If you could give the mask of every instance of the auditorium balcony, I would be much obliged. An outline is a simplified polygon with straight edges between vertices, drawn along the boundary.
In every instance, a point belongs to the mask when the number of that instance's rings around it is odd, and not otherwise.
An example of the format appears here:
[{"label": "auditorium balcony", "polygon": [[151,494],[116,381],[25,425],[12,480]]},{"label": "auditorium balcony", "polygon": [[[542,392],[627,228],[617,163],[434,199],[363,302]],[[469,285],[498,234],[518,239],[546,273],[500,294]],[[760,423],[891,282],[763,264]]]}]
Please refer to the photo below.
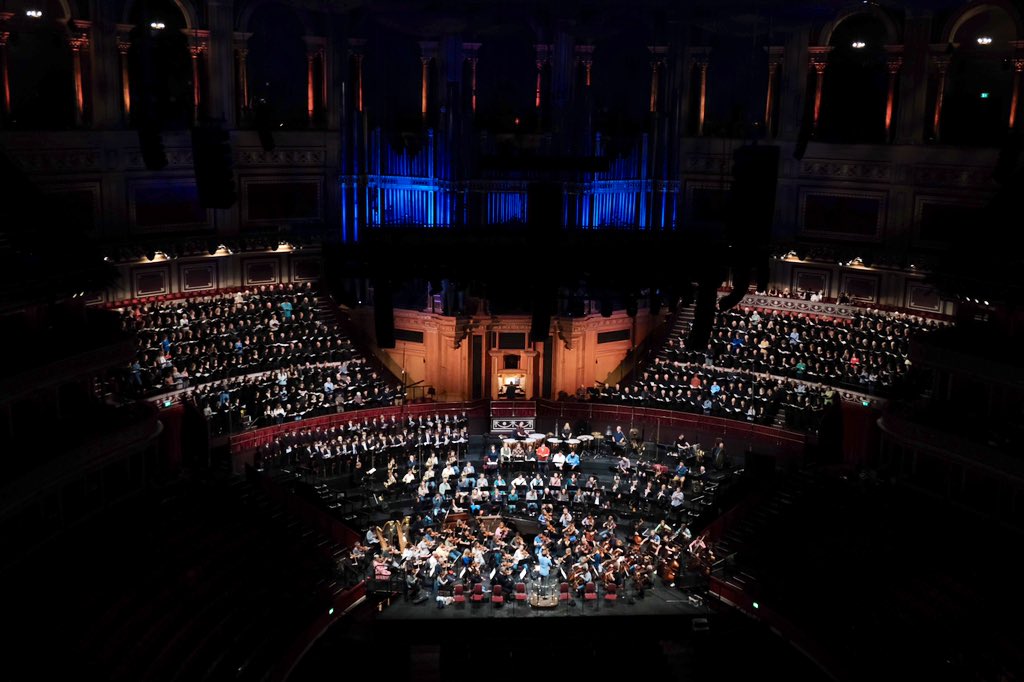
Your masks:
[{"label": "auditorium balcony", "polygon": [[995,325],[964,324],[935,332],[911,341],[911,360],[915,369],[917,393],[890,403],[878,422],[883,434],[881,464],[910,483],[938,495],[983,512],[1011,525],[1024,526],[1024,417],[1024,366],[1014,353],[997,352],[1013,339],[1012,329],[997,333]]},{"label": "auditorium balcony", "polygon": [[74,299],[68,303],[27,307],[0,319],[0,327],[11,342],[7,351],[8,360],[0,371],[0,436],[5,445],[0,482],[0,524],[11,549],[4,561],[15,561],[27,551],[95,512],[143,489],[155,468],[156,438],[161,429],[154,406],[116,400],[103,380],[111,365],[130,361],[134,349],[131,337],[122,333],[116,316],[108,311],[86,308]]}]

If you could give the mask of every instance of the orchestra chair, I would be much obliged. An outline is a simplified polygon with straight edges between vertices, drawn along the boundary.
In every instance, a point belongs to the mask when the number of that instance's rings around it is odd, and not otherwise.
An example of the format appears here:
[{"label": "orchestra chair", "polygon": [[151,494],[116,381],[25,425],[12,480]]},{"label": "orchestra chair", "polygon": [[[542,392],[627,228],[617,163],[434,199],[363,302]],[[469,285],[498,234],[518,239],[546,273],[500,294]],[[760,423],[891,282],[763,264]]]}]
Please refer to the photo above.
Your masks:
[{"label": "orchestra chair", "polygon": [[559,589],[558,602],[570,602],[570,595],[569,584],[566,582],[561,582]]},{"label": "orchestra chair", "polygon": [[458,584],[454,586],[453,600],[453,604],[465,604],[464,585]]},{"label": "orchestra chair", "polygon": [[496,608],[504,603],[503,589],[501,585],[494,585],[491,597],[491,601],[492,605]]},{"label": "orchestra chair", "polygon": [[606,585],[604,597],[605,602],[613,604],[617,601],[618,597],[617,592],[617,587],[615,584],[611,584],[607,586]]},{"label": "orchestra chair", "polygon": [[481,582],[474,585],[472,593],[470,598],[473,603],[479,603],[483,602],[485,596],[483,593],[482,586]]},{"label": "orchestra chair", "polygon": [[596,601],[598,596],[595,583],[591,582],[587,582],[585,587],[584,596],[584,602],[592,601]]},{"label": "orchestra chair", "polygon": [[526,601],[528,598],[528,596],[525,583],[520,582],[515,584],[514,600],[517,602]]}]

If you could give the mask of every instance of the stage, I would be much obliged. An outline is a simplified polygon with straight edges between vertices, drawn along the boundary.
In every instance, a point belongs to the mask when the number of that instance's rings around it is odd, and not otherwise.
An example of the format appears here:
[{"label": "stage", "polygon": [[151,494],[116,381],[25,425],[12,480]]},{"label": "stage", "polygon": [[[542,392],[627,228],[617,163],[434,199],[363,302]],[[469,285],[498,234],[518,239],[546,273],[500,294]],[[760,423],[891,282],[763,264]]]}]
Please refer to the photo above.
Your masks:
[{"label": "stage", "polygon": [[532,619],[645,617],[658,616],[676,618],[698,618],[707,616],[707,604],[699,606],[689,603],[689,593],[659,585],[645,591],[644,599],[635,599],[632,605],[624,595],[614,602],[605,602],[602,595],[595,601],[586,602],[581,598],[575,598],[575,604],[564,602],[553,608],[533,608],[526,602],[515,604],[507,600],[502,606],[496,606],[490,603],[488,593],[485,602],[471,603],[468,596],[465,604],[452,604],[439,609],[433,597],[419,604],[404,600],[401,595],[383,602],[383,609],[376,619],[382,622],[400,622],[426,620],[447,621],[466,619],[509,620],[528,620]]}]

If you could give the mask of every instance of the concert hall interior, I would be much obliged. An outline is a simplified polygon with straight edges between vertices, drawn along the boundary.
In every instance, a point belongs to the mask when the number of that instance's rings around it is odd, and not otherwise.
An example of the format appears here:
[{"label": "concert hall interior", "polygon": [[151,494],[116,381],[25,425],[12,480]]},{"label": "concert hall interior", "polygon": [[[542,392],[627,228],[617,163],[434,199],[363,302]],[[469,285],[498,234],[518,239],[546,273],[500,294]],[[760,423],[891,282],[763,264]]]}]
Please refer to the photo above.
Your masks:
[{"label": "concert hall interior", "polygon": [[1024,680],[1024,597],[1012,548],[1024,539],[1024,332],[1021,219],[1024,214],[1024,0],[0,0],[0,338],[7,338],[0,368],[0,597],[9,626],[0,648],[0,677],[13,680],[85,676],[113,680],[316,680],[364,672],[396,680],[564,678],[751,679],[768,673],[792,680]]}]

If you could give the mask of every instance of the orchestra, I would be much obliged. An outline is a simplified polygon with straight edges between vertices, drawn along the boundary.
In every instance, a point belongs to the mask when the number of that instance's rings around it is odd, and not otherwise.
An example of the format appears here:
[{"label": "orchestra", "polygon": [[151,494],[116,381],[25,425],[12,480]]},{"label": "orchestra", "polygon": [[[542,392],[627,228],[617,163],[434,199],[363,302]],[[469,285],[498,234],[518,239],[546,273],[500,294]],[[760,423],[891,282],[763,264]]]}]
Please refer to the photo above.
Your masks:
[{"label": "orchestra", "polygon": [[[679,458],[675,468],[631,460],[630,440],[636,440],[635,428],[628,435],[618,426],[613,434],[621,434],[620,457],[612,470],[611,487],[597,474],[579,474],[580,454],[567,440],[529,433],[527,439],[506,439],[499,452],[496,445],[489,446],[478,473],[472,461],[462,461],[452,449],[440,474],[433,473],[439,459],[432,451],[421,471],[418,456],[410,457],[406,477],[412,473],[419,510],[430,510],[405,519],[405,528],[393,520],[375,530],[374,579],[405,580],[405,591],[428,590],[443,608],[457,584],[469,592],[479,583],[489,592],[498,584],[511,593],[519,582],[532,592],[553,591],[565,582],[571,594],[578,595],[591,583],[621,592],[626,599],[642,599],[658,576],[673,587],[681,571],[707,571],[714,558],[703,535],[694,542],[684,505],[689,493],[683,493],[698,449],[680,436],[671,455]],[[632,508],[636,518],[625,534],[612,511]],[[394,457],[388,458],[388,485],[393,487],[397,468]],[[526,440],[540,440],[540,446],[530,445],[530,457],[526,453]],[[648,523],[644,513],[660,517]],[[510,483],[506,483],[503,471],[509,473]]]}]

